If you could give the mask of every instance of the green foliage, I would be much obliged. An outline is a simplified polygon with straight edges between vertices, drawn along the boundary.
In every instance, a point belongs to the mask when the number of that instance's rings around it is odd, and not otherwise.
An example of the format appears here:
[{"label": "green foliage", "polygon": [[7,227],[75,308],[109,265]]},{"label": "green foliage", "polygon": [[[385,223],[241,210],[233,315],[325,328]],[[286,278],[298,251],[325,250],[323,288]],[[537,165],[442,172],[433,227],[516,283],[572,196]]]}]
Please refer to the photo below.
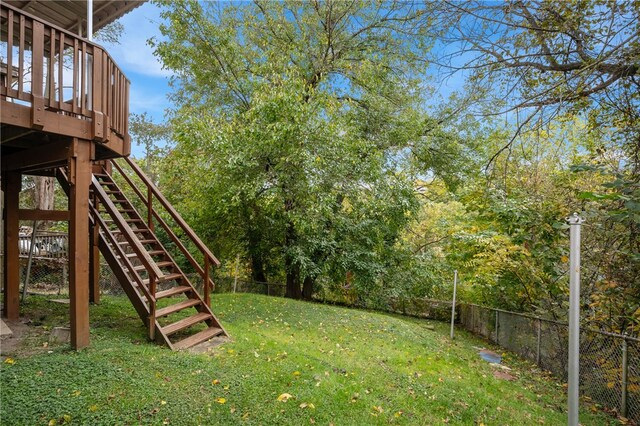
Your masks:
[{"label": "green foliage", "polygon": [[[167,24],[161,28],[167,40],[152,42],[160,59],[176,73],[174,100],[179,107],[172,117],[177,145],[165,161],[163,188],[176,196],[199,229],[205,232],[224,258],[244,255],[254,280],[287,280],[289,297],[300,297],[300,287],[305,281],[305,297],[310,297],[315,282],[340,283],[349,271],[357,287],[372,287],[396,262],[399,236],[417,205],[413,184],[417,173],[432,173],[453,182],[461,175],[450,172],[452,164],[465,155],[464,143],[427,116],[420,104],[425,68],[419,54],[429,47],[425,35],[430,23],[424,5],[401,2],[306,3],[290,2],[263,2],[223,6],[194,2],[164,2]],[[186,185],[173,180],[174,175],[190,176]]]}]

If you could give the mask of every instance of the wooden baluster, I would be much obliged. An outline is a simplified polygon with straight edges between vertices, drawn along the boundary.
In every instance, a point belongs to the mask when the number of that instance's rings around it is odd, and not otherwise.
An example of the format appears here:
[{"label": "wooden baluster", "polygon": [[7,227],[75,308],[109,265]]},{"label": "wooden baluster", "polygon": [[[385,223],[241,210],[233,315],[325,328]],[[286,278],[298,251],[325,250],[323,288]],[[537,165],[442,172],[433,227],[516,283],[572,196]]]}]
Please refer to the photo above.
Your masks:
[{"label": "wooden baluster", "polygon": [[64,55],[65,35],[61,32],[59,36],[58,66],[58,101],[57,108],[61,110],[64,103],[64,95],[63,91],[64,83],[63,75],[64,67]]},{"label": "wooden baluster", "polygon": [[149,273],[149,282],[150,288],[149,292],[153,298],[152,300],[149,300],[150,315],[149,316],[149,336],[150,340],[155,340],[155,336],[156,304],[155,300],[156,290],[156,278],[153,273]]},{"label": "wooden baluster", "polygon": [[79,87],[78,89],[79,79],[80,58],[79,55],[79,44],[78,39],[73,39],[73,62],[72,69],[73,75],[72,98],[72,113],[78,113],[79,109],[78,105],[79,101],[78,97],[79,95]]},{"label": "wooden baluster", "polygon": [[128,131],[128,126],[129,120],[128,122],[129,108],[129,92],[130,86],[129,82],[125,80],[125,97],[123,101],[124,109],[124,129],[123,133],[124,139],[124,146],[123,153],[128,156],[130,153],[130,139]]},{"label": "wooden baluster", "polygon": [[32,107],[31,123],[32,127],[40,129],[44,128],[44,109],[43,86],[44,46],[44,24],[34,21],[32,24],[32,32],[33,40],[32,44],[31,73],[32,76],[31,81]]},{"label": "wooden baluster", "polygon": [[204,295],[204,300],[205,304],[209,307],[211,306],[210,301],[209,274],[210,264],[209,258],[205,253],[204,260],[204,281],[203,285]]},{"label": "wooden baluster", "polygon": [[48,101],[50,107],[54,106],[55,102],[55,59],[56,33],[55,29],[51,28],[50,31],[50,36],[49,59],[47,76],[48,88]]},{"label": "wooden baluster", "polygon": [[18,76],[18,98],[23,100],[24,96],[24,81],[25,77],[24,72],[24,64],[25,42],[25,17],[21,15],[19,18],[19,53]]},{"label": "wooden baluster", "polygon": [[114,128],[117,132],[119,130],[120,118],[119,112],[120,108],[119,95],[118,97],[120,82],[120,77],[115,66],[114,67],[114,94],[113,98],[114,106],[114,118],[113,122]]},{"label": "wooden baluster", "polygon": [[102,51],[94,47],[92,57],[92,69],[91,88],[92,106],[93,110],[92,115],[92,139],[94,140],[103,141],[105,136],[104,133],[104,117],[102,105],[103,90]]},{"label": "wooden baluster", "polygon": [[87,95],[87,78],[89,70],[88,67],[88,57],[86,48],[86,42],[83,41],[81,45],[81,50],[79,53],[79,61],[81,64],[78,68],[79,77],[80,85],[80,113],[85,116],[88,115],[87,109],[88,109],[87,102],[88,104]]},{"label": "wooden baluster", "polygon": [[153,208],[152,204],[153,196],[152,191],[150,187],[147,187],[147,225],[152,232],[154,232],[153,213]]},{"label": "wooden baluster", "polygon": [[12,10],[8,10],[8,31],[7,54],[7,92],[8,96],[12,91],[13,77],[13,62],[12,64],[13,54],[14,20],[14,15]]}]

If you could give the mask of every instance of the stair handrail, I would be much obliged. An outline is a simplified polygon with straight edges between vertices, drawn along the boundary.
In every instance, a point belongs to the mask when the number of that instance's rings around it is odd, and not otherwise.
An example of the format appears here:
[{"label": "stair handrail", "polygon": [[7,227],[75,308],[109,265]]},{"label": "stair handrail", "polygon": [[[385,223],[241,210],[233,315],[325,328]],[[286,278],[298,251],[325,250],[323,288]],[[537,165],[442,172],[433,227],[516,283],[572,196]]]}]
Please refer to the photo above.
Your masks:
[{"label": "stair handrail", "polygon": [[[95,176],[92,176],[92,183],[96,194],[111,216],[114,217],[116,225],[124,235],[145,268],[158,282],[166,281],[165,273],[160,269],[130,228],[126,225],[126,221],[106,194]],[[150,283],[154,281],[150,279]]]},{"label": "stair handrail", "polygon": [[[220,262],[210,250],[200,239],[197,235],[159,190],[149,179],[138,165],[128,157],[124,157],[124,159],[140,180],[147,187],[147,196],[145,197],[141,191],[127,175],[123,169],[115,160],[111,160],[111,164],[114,166],[137,195],[146,204],[148,211],[148,226],[152,229],[151,217],[154,217],[165,230],[172,240],[193,266],[203,279],[204,284],[203,286],[205,303],[210,304],[209,299],[209,286],[213,287],[214,283],[209,274],[209,267],[212,262],[215,266],[220,266]],[[204,267],[200,266],[174,232],[166,222],[152,206],[152,196],[156,198],[196,247],[203,254],[204,260]]]}]

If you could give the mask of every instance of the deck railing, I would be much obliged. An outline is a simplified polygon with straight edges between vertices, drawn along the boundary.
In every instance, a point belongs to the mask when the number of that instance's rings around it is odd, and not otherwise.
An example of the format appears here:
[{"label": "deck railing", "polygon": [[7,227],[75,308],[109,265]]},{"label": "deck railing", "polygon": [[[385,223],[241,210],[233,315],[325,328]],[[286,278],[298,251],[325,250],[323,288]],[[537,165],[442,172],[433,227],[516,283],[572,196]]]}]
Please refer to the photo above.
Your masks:
[{"label": "deck railing", "polygon": [[128,111],[129,81],[103,48],[87,40],[2,2],[0,9],[0,98],[5,101],[32,106],[33,126],[44,126],[45,110],[91,121],[91,138],[100,141],[108,140],[111,132],[126,140],[128,129]]}]

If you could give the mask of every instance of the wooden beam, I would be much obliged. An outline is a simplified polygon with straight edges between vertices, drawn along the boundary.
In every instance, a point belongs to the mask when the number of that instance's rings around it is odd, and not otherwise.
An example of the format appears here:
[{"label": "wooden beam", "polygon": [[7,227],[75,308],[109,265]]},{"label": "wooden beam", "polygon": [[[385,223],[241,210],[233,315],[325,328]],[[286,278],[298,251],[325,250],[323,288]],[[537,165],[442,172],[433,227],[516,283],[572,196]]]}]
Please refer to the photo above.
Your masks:
[{"label": "wooden beam", "polygon": [[4,269],[3,282],[4,291],[3,308],[3,314],[7,319],[16,320],[19,318],[19,283],[20,279],[19,258],[19,221],[18,217],[19,201],[19,195],[21,188],[21,177],[20,173],[14,172],[4,172],[2,176],[2,189],[4,193],[3,215],[4,223],[3,235],[4,250],[3,265]]},{"label": "wooden beam", "polygon": [[51,210],[29,209],[19,209],[18,214],[19,220],[24,220],[53,221],[69,221],[69,210]]},{"label": "wooden beam", "polygon": [[3,127],[2,131],[1,140],[1,144],[5,144],[14,140],[17,140],[27,136],[35,132],[35,130],[15,127]]},{"label": "wooden beam", "polygon": [[[53,111],[46,110],[41,112],[40,122],[35,124],[34,128],[45,132],[74,137],[89,139],[91,135],[91,122],[86,120],[82,120],[72,116],[63,115]],[[26,128],[32,128],[32,121],[33,115],[31,105],[22,105],[6,101],[0,101],[0,111],[1,123]]]},{"label": "wooden beam", "polygon": [[69,232],[69,282],[70,304],[71,345],[77,350],[89,345],[89,209],[89,191],[92,174],[91,151],[91,141],[74,139],[72,145],[72,154],[69,159],[69,179],[70,183],[69,206],[70,215]]},{"label": "wooden beam", "polygon": [[70,142],[54,142],[48,144],[39,146],[35,148],[29,149],[8,155],[3,155],[1,160],[2,164],[2,169],[6,171],[21,171],[26,172],[28,171],[54,167],[58,165],[65,165],[70,155]]}]

